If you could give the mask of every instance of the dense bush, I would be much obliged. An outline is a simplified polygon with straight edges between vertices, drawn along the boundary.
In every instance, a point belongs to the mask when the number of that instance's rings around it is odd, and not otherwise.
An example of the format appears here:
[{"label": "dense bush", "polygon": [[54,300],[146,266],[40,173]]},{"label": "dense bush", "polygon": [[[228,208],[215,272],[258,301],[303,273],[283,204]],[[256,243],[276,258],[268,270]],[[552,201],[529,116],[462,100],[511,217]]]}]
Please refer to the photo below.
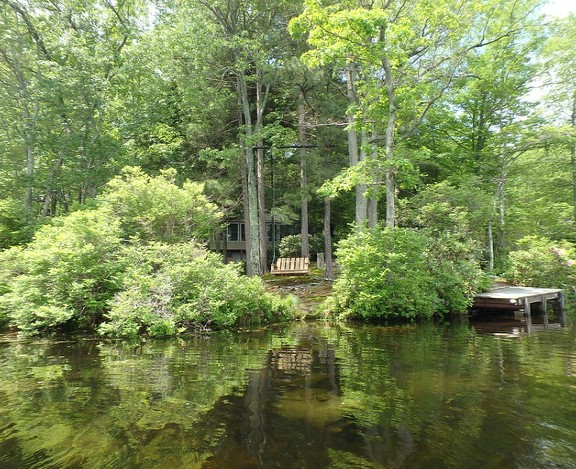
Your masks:
[{"label": "dense bush", "polygon": [[[289,235],[282,238],[279,244],[279,253],[280,257],[300,257],[302,249],[302,237],[299,235]],[[311,235],[309,238],[309,242],[310,254],[312,257],[316,256],[318,252],[324,252],[324,239],[322,235]]]},{"label": "dense bush", "polygon": [[521,239],[517,244],[519,249],[510,252],[508,259],[508,268],[504,276],[509,280],[514,283],[532,287],[563,288],[569,295],[576,296],[576,245],[565,241],[553,241],[547,238],[535,236],[529,236]]},{"label": "dense bush", "polygon": [[100,326],[100,332],[111,335],[128,336],[144,333],[153,336],[171,335],[190,328],[227,327],[243,323],[261,323],[287,318],[289,311],[289,302],[266,293],[261,278],[251,278],[239,275],[238,265],[222,265],[220,256],[202,249],[193,243],[170,245],[157,243],[146,246],[135,246],[126,250],[126,257],[129,267],[126,272],[123,290],[116,295],[106,316],[106,322]]},{"label": "dense bush", "polygon": [[175,184],[176,170],[164,170],[159,176],[153,177],[146,175],[139,167],[128,167],[123,169],[122,175],[113,179],[107,184],[106,191],[98,200],[99,206],[108,207],[120,221],[120,225],[125,237],[130,237],[146,242],[159,241],[169,243],[187,242],[192,239],[207,241],[220,218],[216,205],[212,203],[203,195],[203,184],[187,181],[180,187]]},{"label": "dense bush", "polygon": [[442,233],[423,231],[426,236],[426,254],[429,273],[434,280],[435,291],[440,301],[438,313],[465,313],[470,306],[476,293],[480,291],[489,289],[492,283],[490,277],[482,271],[479,260],[481,251],[476,243],[464,239],[460,236],[447,232]]},{"label": "dense bush", "polygon": [[119,277],[124,265],[120,258],[121,242],[118,222],[105,210],[77,211],[65,217],[53,219],[52,224],[43,226],[37,233],[33,241],[25,248],[13,248],[0,254],[0,262],[3,266],[0,276],[0,308],[15,326],[25,332],[39,332],[60,328],[90,328],[99,322],[108,302],[119,288]]},{"label": "dense bush", "polygon": [[23,210],[21,202],[11,199],[0,200],[0,250],[8,248],[15,245],[20,245],[28,242],[32,239],[33,227],[27,221]]},{"label": "dense bush", "polygon": [[335,307],[339,314],[370,318],[389,318],[398,317],[407,318],[430,317],[437,313],[464,312],[471,302],[475,292],[481,288],[484,278],[471,246],[449,234],[431,236],[423,231],[399,228],[395,229],[374,228],[360,230],[339,243],[337,254],[341,275],[334,284]]},{"label": "dense bush", "polygon": [[9,323],[27,334],[58,330],[95,330],[98,326],[103,333],[123,336],[145,333],[155,336],[170,335],[187,328],[232,326],[244,322],[265,322],[288,315],[290,300],[282,300],[266,293],[260,279],[240,276],[236,267],[223,264],[217,255],[207,252],[195,241],[204,239],[219,218],[215,208],[201,192],[201,186],[186,182],[181,189],[171,181],[175,173],[169,172],[155,178],[147,177],[138,168],[127,168],[123,177],[113,180],[94,208],[73,212],[67,216],[53,219],[51,223],[42,227],[26,247],[14,247],[0,253],[0,325]]}]

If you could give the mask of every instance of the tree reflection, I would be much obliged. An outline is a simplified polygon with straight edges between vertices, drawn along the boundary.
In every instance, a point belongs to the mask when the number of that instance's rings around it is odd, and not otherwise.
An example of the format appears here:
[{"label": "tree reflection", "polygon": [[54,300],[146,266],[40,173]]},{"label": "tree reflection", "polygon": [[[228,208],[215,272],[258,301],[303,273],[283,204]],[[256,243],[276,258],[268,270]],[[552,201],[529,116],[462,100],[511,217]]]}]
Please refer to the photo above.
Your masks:
[{"label": "tree reflection", "polygon": [[219,468],[284,467],[382,467],[428,468],[569,467],[576,458],[576,405],[571,395],[575,385],[576,342],[570,329],[514,337],[480,333],[468,325],[435,325],[332,327],[322,324],[298,324],[283,332],[217,333],[175,341],[138,343],[83,341],[29,341],[0,335],[0,468],[52,467]]}]

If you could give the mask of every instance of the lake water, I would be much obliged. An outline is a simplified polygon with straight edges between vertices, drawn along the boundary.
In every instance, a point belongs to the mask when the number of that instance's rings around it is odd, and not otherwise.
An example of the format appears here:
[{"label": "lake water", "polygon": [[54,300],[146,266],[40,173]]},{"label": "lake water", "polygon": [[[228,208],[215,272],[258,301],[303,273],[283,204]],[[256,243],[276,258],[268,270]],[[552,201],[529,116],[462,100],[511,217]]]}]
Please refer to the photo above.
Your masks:
[{"label": "lake water", "polygon": [[383,326],[330,326],[323,323],[296,324],[280,329],[240,333],[220,332],[169,341],[152,341],[132,343],[82,339],[66,341],[18,339],[14,334],[0,335],[0,468],[511,468],[576,468],[576,334],[572,326],[542,330],[536,325],[528,335],[519,321],[510,323]]}]

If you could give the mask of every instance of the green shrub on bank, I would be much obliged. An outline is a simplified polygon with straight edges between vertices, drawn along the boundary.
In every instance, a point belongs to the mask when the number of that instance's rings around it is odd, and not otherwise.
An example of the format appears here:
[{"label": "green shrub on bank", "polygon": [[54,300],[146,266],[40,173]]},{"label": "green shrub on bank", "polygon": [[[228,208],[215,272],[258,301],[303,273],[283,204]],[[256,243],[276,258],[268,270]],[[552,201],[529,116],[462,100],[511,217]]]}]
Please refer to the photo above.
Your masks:
[{"label": "green shrub on bank", "polygon": [[32,242],[25,248],[13,248],[0,254],[0,262],[3,266],[0,278],[0,309],[13,325],[28,333],[35,333],[58,329],[79,329],[92,328],[100,321],[108,303],[119,288],[119,276],[124,267],[120,254],[121,242],[118,222],[107,212],[100,209],[74,212],[68,216],[54,219],[51,224],[40,228]]},{"label": "green shrub on bank", "polygon": [[215,204],[211,203],[203,193],[204,184],[186,181],[181,186],[175,185],[176,171],[172,169],[162,171],[160,175],[153,177],[146,174],[138,167],[127,167],[122,170],[122,175],[113,179],[107,184],[105,193],[98,198],[98,205],[109,209],[118,218],[124,236],[146,242],[182,243],[192,240],[208,240],[220,219],[220,215]]},{"label": "green shrub on bank", "polygon": [[190,328],[227,327],[243,323],[261,323],[284,318],[288,315],[290,302],[267,294],[260,279],[243,277],[234,266],[223,264],[219,256],[205,251],[197,242],[204,239],[220,219],[216,209],[202,193],[202,185],[185,182],[181,188],[174,183],[175,172],[168,171],[157,177],[149,177],[137,168],[127,168],[122,177],[113,180],[94,208],[77,211],[63,217],[54,218],[51,223],[42,227],[28,245],[0,252],[0,325],[8,323],[28,335],[52,331],[97,330],[109,335],[128,336],[141,333],[157,336],[171,335]]},{"label": "green shrub on bank", "polygon": [[460,236],[449,232],[430,232],[425,229],[422,233],[426,238],[426,254],[428,271],[434,280],[435,292],[441,302],[437,312],[441,314],[452,313],[465,313],[471,305],[476,293],[489,289],[492,283],[490,277],[484,273],[480,266],[480,260],[481,252],[476,243],[464,239]]},{"label": "green shrub on bank", "polygon": [[576,296],[576,246],[566,241],[553,241],[545,237],[529,236],[517,241],[518,249],[509,253],[507,270],[505,274],[506,279],[513,283],[532,287],[555,288],[562,288],[572,296]]},{"label": "green shrub on bank", "polygon": [[129,266],[125,275],[124,286],[111,303],[111,309],[106,315],[106,320],[100,327],[100,332],[107,335],[130,336],[145,333],[151,336],[169,336],[189,329],[222,328],[242,324],[258,324],[286,319],[289,315],[289,303],[265,292],[261,279],[245,277],[239,274],[239,265],[223,265],[219,255],[206,251],[193,243],[170,245],[156,243],[145,246],[134,246],[126,250],[126,257]]},{"label": "green shrub on bank", "polygon": [[466,311],[475,293],[481,288],[485,278],[474,255],[473,247],[449,233],[429,235],[424,231],[400,228],[392,229],[379,227],[372,229],[362,229],[340,242],[336,255],[342,273],[333,286],[337,314],[365,318],[425,318],[438,314]]}]

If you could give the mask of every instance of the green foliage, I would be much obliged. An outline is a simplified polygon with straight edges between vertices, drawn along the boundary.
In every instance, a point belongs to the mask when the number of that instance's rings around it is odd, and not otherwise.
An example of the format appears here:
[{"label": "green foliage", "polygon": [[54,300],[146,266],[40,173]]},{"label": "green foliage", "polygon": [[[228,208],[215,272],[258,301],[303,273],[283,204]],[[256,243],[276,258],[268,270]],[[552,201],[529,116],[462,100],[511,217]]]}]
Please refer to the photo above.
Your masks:
[{"label": "green foliage", "polygon": [[124,237],[134,237],[144,242],[157,241],[169,243],[184,242],[192,239],[207,240],[219,218],[216,205],[210,203],[203,194],[203,184],[186,181],[181,188],[175,184],[176,171],[171,169],[162,171],[158,177],[147,176],[139,167],[125,167],[122,176],[113,179],[108,183],[106,193],[99,198],[99,203],[108,208],[119,218]]},{"label": "green foliage", "polygon": [[576,245],[565,241],[554,241],[544,237],[534,236],[528,236],[518,241],[518,249],[509,253],[508,262],[508,269],[505,276],[509,281],[526,286],[536,287],[563,288],[572,296],[576,296]]},{"label": "green foliage", "polygon": [[336,254],[341,270],[341,275],[334,284],[334,293],[338,310],[342,313],[364,318],[381,317],[398,317],[411,318],[432,316],[439,306],[438,298],[432,293],[434,289],[432,279],[427,273],[425,251],[425,240],[417,231],[402,229],[383,229],[378,228],[373,230],[363,229],[340,242]]},{"label": "green foliage", "polygon": [[446,233],[440,236],[410,229],[362,229],[340,242],[337,252],[338,261],[341,268],[341,275],[333,285],[337,313],[365,318],[407,318],[430,317],[437,313],[465,312],[472,300],[474,293],[480,289],[484,278],[474,254],[473,245]]},{"label": "green foliage", "polygon": [[435,289],[440,301],[439,313],[465,313],[470,306],[475,294],[479,291],[488,289],[491,283],[490,278],[481,270],[478,257],[480,251],[477,244],[459,235],[448,232],[439,233],[427,230],[427,248],[426,253],[429,272],[434,280]]},{"label": "green foliage", "polygon": [[474,178],[470,178],[464,183],[456,185],[446,181],[428,186],[411,199],[403,201],[401,215],[399,219],[399,224],[406,227],[425,228],[437,233],[448,232],[480,242],[484,242],[486,228],[492,209],[491,196],[478,189],[479,181]]},{"label": "green foliage", "polygon": [[22,204],[12,199],[0,200],[0,250],[16,245],[23,244],[31,240],[33,228],[27,223]]},{"label": "green foliage", "polygon": [[67,216],[53,219],[52,223],[41,228],[27,248],[13,248],[0,253],[0,324],[9,322],[25,333],[39,333],[51,330],[93,329],[100,325],[101,332],[109,335],[128,336],[145,333],[151,336],[167,336],[194,327],[228,327],[241,323],[262,323],[287,317],[291,309],[289,300],[285,301],[266,293],[261,279],[240,276],[238,266],[224,265],[218,255],[206,251],[193,239],[205,237],[217,219],[216,209],[202,194],[202,185],[187,183],[181,188],[173,183],[175,172],[167,171],[155,178],[147,176],[138,168],[126,168],[123,178],[114,178],[96,208],[74,212]]},{"label": "green foliage", "polygon": [[171,245],[157,243],[146,246],[136,245],[124,251],[129,266],[125,275],[124,289],[116,295],[106,316],[107,320],[100,328],[101,332],[109,335],[132,336],[142,332],[152,336],[168,336],[191,328],[228,327],[242,323],[261,323],[288,318],[288,302],[283,302],[266,293],[261,278],[248,278],[239,274],[239,266],[231,264],[223,265],[219,255],[204,250],[194,243]]},{"label": "green foliage", "polygon": [[[552,239],[565,239],[576,243],[576,221],[573,215],[574,209],[570,152],[561,145],[555,145],[547,149],[528,152],[518,158],[510,178],[507,191],[507,202],[508,206],[506,228],[508,241],[512,244],[518,240],[527,236],[540,236]],[[551,134],[556,138],[561,139],[556,132]],[[530,224],[525,222],[531,220]]]},{"label": "green foliage", "polygon": [[[279,245],[279,251],[280,257],[300,257],[301,255],[302,246],[301,235],[289,235],[281,238]],[[324,248],[324,239],[322,235],[310,235],[309,240],[310,253],[313,257],[319,252],[323,252]]]},{"label": "green foliage", "polygon": [[122,270],[120,229],[118,222],[105,210],[78,211],[64,217],[54,219],[51,224],[43,226],[26,248],[13,248],[0,254],[0,262],[3,266],[0,276],[0,308],[13,324],[25,333],[35,333],[64,327],[81,328],[93,327],[101,319],[101,315],[107,304],[119,287],[118,277]]}]

